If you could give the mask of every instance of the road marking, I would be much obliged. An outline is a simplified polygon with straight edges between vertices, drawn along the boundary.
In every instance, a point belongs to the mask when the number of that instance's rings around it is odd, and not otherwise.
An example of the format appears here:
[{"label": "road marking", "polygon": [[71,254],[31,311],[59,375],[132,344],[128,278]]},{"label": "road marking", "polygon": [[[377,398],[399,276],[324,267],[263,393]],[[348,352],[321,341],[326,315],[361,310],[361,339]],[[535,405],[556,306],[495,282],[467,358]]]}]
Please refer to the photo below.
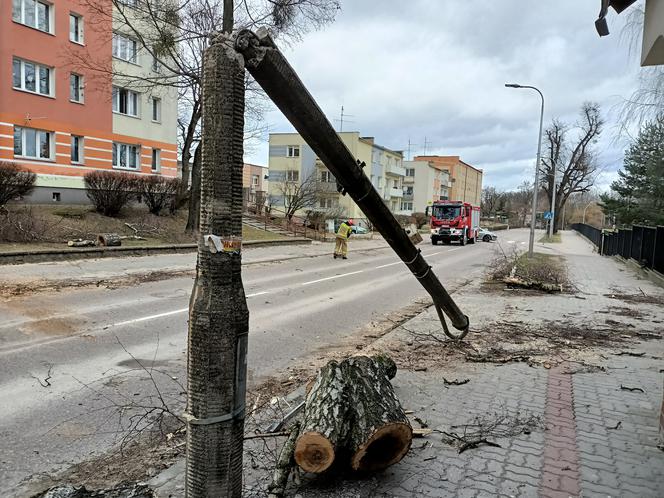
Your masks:
[{"label": "road marking", "polygon": [[460,248],[462,247],[458,247],[456,248],[450,249],[446,252],[450,252],[454,251],[462,249]]},{"label": "road marking", "polygon": [[395,265],[402,263],[402,261],[397,261],[397,262],[381,265],[374,268],[375,269],[379,269]]},{"label": "road marking", "polygon": [[316,283],[320,282],[334,279],[356,274],[362,273],[365,271],[363,270],[358,270],[360,271],[351,272],[344,274],[336,275],[315,280],[307,282],[301,283],[302,286],[310,285]]},{"label": "road marking", "polygon": [[[108,325],[106,328],[122,326],[132,324],[164,317],[182,313],[185,313],[189,311],[189,307],[162,313],[143,317],[116,323]],[[264,291],[246,295],[246,298],[267,294],[270,292],[268,291]]]},{"label": "road marking", "polygon": [[441,253],[442,252],[444,251],[436,251],[438,252],[434,252],[429,254],[422,255],[426,257],[433,256],[434,256]]},{"label": "road marking", "polygon": [[116,323],[109,325],[105,328],[122,326],[140,322],[173,315],[188,312],[189,307],[181,309],[172,311],[153,315],[143,317]]}]

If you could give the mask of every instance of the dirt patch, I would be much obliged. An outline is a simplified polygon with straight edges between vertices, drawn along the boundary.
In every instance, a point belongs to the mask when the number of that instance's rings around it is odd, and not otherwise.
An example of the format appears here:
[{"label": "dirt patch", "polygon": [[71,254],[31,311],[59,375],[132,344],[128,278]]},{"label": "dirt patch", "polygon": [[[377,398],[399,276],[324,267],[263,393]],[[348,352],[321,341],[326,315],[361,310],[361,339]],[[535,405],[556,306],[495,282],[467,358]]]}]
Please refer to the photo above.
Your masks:
[{"label": "dirt patch", "polygon": [[645,331],[632,327],[627,327],[622,323],[601,325],[564,323],[550,321],[535,324],[518,321],[496,321],[474,332],[461,342],[447,339],[441,331],[419,332],[404,327],[400,328],[398,337],[368,349],[367,354],[384,351],[392,356],[399,368],[416,371],[447,368],[455,362],[488,363],[501,364],[517,362],[523,362],[533,366],[539,365],[548,368],[564,361],[571,361],[581,365],[577,370],[600,371],[603,367],[591,363],[599,358],[599,351],[605,349],[628,348],[642,341],[664,339],[664,330]]},{"label": "dirt patch", "polygon": [[139,272],[123,276],[115,276],[111,278],[97,279],[87,279],[45,280],[33,281],[17,284],[0,284],[0,297],[12,297],[28,295],[33,293],[59,291],[64,289],[97,287],[98,288],[115,289],[144,283],[160,281],[174,278],[189,277],[195,277],[195,269],[189,269],[185,270],[160,270],[145,272]]},{"label": "dirt patch", "polygon": [[22,332],[30,334],[35,333],[52,336],[63,335],[68,335],[74,333],[81,321],[76,319],[62,317],[64,318],[50,318],[28,322],[23,326],[21,328]]},{"label": "dirt patch", "polygon": [[604,294],[605,297],[622,301],[626,303],[645,304],[664,305],[664,297],[651,295],[646,295],[645,293],[637,294],[613,293]]}]

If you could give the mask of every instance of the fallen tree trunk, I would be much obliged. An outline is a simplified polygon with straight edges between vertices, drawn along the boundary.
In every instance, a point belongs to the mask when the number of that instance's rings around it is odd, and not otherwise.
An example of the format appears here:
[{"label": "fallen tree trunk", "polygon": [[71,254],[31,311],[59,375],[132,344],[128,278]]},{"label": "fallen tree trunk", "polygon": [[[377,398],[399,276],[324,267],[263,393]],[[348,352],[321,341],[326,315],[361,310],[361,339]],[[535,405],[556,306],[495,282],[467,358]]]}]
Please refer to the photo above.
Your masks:
[{"label": "fallen tree trunk", "polygon": [[396,373],[396,364],[387,356],[368,357],[359,356],[346,359],[341,362],[331,361],[321,371],[307,394],[303,422],[295,447],[295,461],[304,471],[319,473],[329,468],[339,454],[349,454],[351,468],[360,471],[376,471],[397,462],[408,452],[412,439],[412,429],[390,382]]},{"label": "fallen tree trunk", "polygon": [[98,245],[103,246],[121,246],[121,239],[119,235],[115,233],[105,233],[98,235],[97,240]]},{"label": "fallen tree trunk", "polygon": [[299,437],[296,442],[294,454],[295,461],[304,471],[316,473],[323,472],[333,463],[338,448],[343,441],[345,420],[343,415],[346,405],[344,397],[345,387],[345,382],[341,365],[335,361],[331,361],[323,367],[307,394],[305,405],[305,410]]}]

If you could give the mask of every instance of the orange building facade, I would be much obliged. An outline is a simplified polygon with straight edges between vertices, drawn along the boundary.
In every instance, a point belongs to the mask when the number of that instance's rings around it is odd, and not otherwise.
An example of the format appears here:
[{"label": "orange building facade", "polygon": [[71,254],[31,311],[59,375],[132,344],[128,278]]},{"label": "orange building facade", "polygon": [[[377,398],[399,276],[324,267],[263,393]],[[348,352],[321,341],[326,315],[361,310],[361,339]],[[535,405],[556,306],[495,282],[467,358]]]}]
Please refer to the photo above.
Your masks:
[{"label": "orange building facade", "polygon": [[459,156],[415,156],[413,161],[420,161],[429,162],[438,169],[449,171],[451,186],[449,190],[449,199],[451,200],[467,202],[477,206],[481,204],[481,198],[483,175],[483,171],[468,164],[461,160]]},{"label": "orange building facade", "polygon": [[[116,61],[114,31],[110,19],[93,18],[84,1],[60,0],[51,3],[39,0],[3,0],[0,4],[0,161],[13,162],[38,174],[37,187],[30,200],[34,202],[84,202],[83,176],[90,171],[113,170],[142,175],[177,176],[176,124],[172,119],[162,120],[162,100],[115,87],[111,75],[115,63],[131,63],[124,60]],[[95,59],[97,66],[89,70],[76,61]]]}]

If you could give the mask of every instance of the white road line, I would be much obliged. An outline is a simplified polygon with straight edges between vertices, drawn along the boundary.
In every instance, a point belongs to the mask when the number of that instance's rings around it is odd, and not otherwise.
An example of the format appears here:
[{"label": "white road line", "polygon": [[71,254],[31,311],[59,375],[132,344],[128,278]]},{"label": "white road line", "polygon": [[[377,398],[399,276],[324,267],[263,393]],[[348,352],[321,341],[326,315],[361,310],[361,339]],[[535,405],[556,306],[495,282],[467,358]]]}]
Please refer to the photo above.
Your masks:
[{"label": "white road line", "polygon": [[450,252],[462,249],[461,247],[457,247],[457,248],[450,249],[446,252]]},{"label": "white road line", "polygon": [[[182,313],[185,313],[189,311],[189,307],[162,313],[129,320],[108,325],[106,328],[122,326],[132,324],[164,317]],[[270,292],[268,291],[264,291],[246,295],[246,298],[267,294]]]},{"label": "white road line", "polygon": [[190,308],[186,308],[180,309],[168,312],[147,316],[139,318],[111,324],[106,327],[115,327],[127,325],[131,324],[150,320],[167,316],[188,312]]},{"label": "white road line", "polygon": [[397,262],[381,265],[374,268],[375,269],[379,269],[391,266],[400,264],[402,263],[401,261],[397,261]]},{"label": "white road line", "polygon": [[302,286],[310,285],[316,283],[343,277],[356,274],[362,273],[365,271],[363,270],[358,270],[360,271],[351,272],[344,274],[336,275],[315,280],[307,282],[301,283]]},{"label": "white road line", "polygon": [[441,253],[442,252],[444,251],[436,251],[438,252],[434,252],[429,254],[424,254],[422,255],[426,257],[433,256],[434,256]]}]

